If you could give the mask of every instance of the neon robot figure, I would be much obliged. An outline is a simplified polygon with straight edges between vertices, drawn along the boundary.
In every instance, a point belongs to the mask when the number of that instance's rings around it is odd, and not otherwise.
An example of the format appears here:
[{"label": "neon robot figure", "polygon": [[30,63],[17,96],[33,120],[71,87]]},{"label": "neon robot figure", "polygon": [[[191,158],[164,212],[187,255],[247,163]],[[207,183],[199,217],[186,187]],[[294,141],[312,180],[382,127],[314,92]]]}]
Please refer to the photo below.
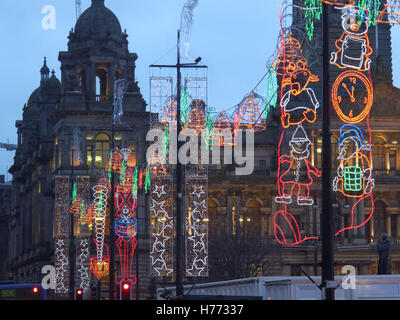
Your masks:
[{"label": "neon robot figure", "polygon": [[[375,181],[372,177],[372,169],[369,158],[363,152],[370,152],[371,146],[365,138],[362,132],[357,126],[347,124],[342,127],[340,131],[339,148],[339,156],[340,164],[337,171],[337,175],[333,182],[333,190],[341,193],[345,196],[357,200],[352,207],[350,220],[350,225],[338,231],[336,234],[337,235],[345,230],[355,229],[364,225],[372,218],[373,212],[373,204],[372,191],[375,185]],[[370,212],[365,219],[355,224],[354,219],[354,211],[361,201],[371,199],[372,207]]]},{"label": "neon robot figure", "polygon": [[115,232],[118,237],[116,243],[119,253],[121,261],[121,273],[116,280],[118,284],[129,281],[132,285],[136,283],[136,276],[132,275],[133,256],[138,242],[135,237],[137,233],[137,221],[136,217],[137,199],[133,199],[132,191],[127,191],[123,186],[117,186],[115,189],[115,203],[117,208],[118,208],[116,213],[117,217],[115,221]]}]

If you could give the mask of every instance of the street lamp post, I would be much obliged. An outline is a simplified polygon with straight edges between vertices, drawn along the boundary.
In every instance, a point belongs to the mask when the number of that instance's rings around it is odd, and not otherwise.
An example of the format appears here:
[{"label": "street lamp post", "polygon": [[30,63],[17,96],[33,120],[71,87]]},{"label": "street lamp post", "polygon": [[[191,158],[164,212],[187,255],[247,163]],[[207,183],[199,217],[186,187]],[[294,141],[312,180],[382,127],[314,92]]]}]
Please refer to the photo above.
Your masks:
[{"label": "street lamp post", "polygon": [[332,206],[331,175],[331,155],[332,151],[331,144],[330,113],[329,66],[329,35],[328,12],[328,5],[323,3],[323,51],[323,122],[322,124],[323,128],[322,132],[323,140],[323,159],[322,192],[322,217],[321,225],[322,247],[322,281],[321,285],[322,291],[322,299],[327,300],[335,300],[334,272],[334,243],[333,239],[334,235],[334,222]]},{"label": "street lamp post", "polygon": [[[183,199],[182,184],[182,166],[178,159],[177,163],[176,174],[176,201],[177,213],[176,236],[176,294],[178,299],[182,299],[184,295],[183,276],[184,278],[184,228],[183,207],[182,203]],[[180,120],[181,118],[181,83],[182,79],[181,70],[183,68],[209,68],[206,66],[200,66],[197,64],[201,61],[200,57],[195,60],[195,63],[188,63],[182,64],[180,54],[180,30],[178,30],[177,45],[177,65],[150,65],[150,67],[167,68],[173,68],[177,69],[177,132],[178,136],[182,129]],[[178,138],[177,147],[177,156],[179,152],[182,143]]]}]

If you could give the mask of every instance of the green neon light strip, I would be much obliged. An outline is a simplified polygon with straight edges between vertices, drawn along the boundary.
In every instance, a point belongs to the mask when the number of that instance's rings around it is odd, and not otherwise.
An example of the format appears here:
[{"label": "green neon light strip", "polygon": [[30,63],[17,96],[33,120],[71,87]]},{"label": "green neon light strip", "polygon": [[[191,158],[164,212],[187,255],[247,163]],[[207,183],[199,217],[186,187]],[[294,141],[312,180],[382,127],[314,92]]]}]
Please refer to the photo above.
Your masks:
[{"label": "green neon light strip", "polygon": [[355,166],[351,166],[349,167],[345,167],[344,170],[344,188],[346,191],[350,191],[357,192],[362,191],[362,185],[363,173],[362,168]]}]

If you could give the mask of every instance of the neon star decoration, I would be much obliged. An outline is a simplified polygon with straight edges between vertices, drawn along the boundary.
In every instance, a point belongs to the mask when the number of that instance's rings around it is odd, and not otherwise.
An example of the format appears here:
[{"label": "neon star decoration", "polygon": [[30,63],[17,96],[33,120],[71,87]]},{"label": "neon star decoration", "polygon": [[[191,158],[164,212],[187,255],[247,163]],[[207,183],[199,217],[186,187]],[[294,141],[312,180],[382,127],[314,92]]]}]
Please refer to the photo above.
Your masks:
[{"label": "neon star decoration", "polygon": [[55,258],[56,280],[56,285],[55,294],[68,294],[69,290],[69,251],[70,217],[69,209],[70,201],[70,182],[69,177],[57,176],[55,180],[55,209],[56,215],[55,220],[56,224],[55,237]]},{"label": "neon star decoration", "polygon": [[208,177],[207,168],[201,165],[189,165],[186,169],[186,178],[187,194],[189,199],[187,208],[186,229],[186,275],[189,277],[203,277],[208,275]]},{"label": "neon star decoration", "polygon": [[56,277],[56,285],[55,294],[68,294],[69,290],[69,265],[68,250],[66,250],[65,244],[63,239],[58,238],[56,241],[55,253],[56,263],[55,261]]},{"label": "neon star decoration", "polygon": [[89,256],[90,258],[89,245],[89,240],[84,238],[83,239],[79,239],[79,250],[78,252],[79,254],[77,258],[77,273],[78,277],[77,287],[82,289],[85,294],[89,288],[90,283],[89,270],[90,266],[89,265],[90,261]]},{"label": "neon star decoration", "polygon": [[147,170],[149,178],[150,190],[151,240],[151,250],[150,254],[151,266],[151,272],[154,277],[173,277],[173,259],[174,253],[173,249],[174,241],[174,228],[173,199],[172,178],[169,165],[160,164],[160,158],[157,154],[153,154],[150,165]]},{"label": "neon star decoration", "polygon": [[173,275],[173,245],[174,219],[172,209],[172,195],[170,189],[170,185],[169,181],[170,177],[166,176],[159,176],[152,179],[151,188],[152,190],[151,195],[152,197],[150,206],[152,235],[151,242],[151,250],[150,254],[151,262],[151,268],[153,276],[158,277],[167,277]]}]

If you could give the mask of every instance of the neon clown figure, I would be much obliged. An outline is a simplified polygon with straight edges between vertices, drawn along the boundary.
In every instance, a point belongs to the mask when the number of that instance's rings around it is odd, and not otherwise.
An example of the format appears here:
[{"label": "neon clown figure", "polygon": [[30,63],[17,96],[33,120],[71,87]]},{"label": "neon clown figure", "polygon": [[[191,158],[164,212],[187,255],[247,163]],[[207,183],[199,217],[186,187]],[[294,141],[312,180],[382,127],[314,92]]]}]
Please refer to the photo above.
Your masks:
[{"label": "neon clown figure", "polygon": [[341,69],[350,68],[357,69],[360,71],[368,71],[370,68],[371,61],[370,57],[373,51],[370,45],[368,36],[369,22],[368,14],[357,8],[348,7],[350,8],[342,15],[342,22],[343,32],[341,37],[335,43],[336,48],[339,49],[335,52],[332,52],[331,57],[331,63]]},{"label": "neon clown figure", "polygon": [[306,61],[298,60],[295,66],[292,62],[288,68],[288,73],[284,78],[282,82],[282,87],[290,86],[290,90],[285,93],[282,98],[280,103],[282,110],[282,124],[285,129],[292,125],[296,125],[306,121],[309,123],[313,123],[316,119],[316,109],[319,108],[319,103],[312,88],[308,88],[309,82],[318,82],[319,80],[318,76],[314,75],[307,69]]},{"label": "neon clown figure", "polygon": [[126,191],[126,189],[121,186],[117,186],[115,189],[115,203],[118,210],[116,214],[117,216],[115,223],[115,232],[118,237],[116,241],[121,261],[121,273],[117,278],[117,283],[120,283],[124,281],[129,281],[132,285],[136,283],[136,276],[132,275],[133,256],[137,245],[136,235],[137,233],[137,222],[135,210],[137,207],[137,199],[134,199],[132,195],[132,191]]},{"label": "neon clown figure", "polygon": [[[371,149],[371,145],[366,140],[362,132],[357,126],[347,124],[342,127],[340,131],[339,148],[339,156],[340,164],[337,171],[337,175],[333,182],[333,190],[342,193],[344,196],[355,200],[351,210],[350,221],[349,225],[338,231],[336,235],[344,231],[359,228],[366,224],[372,217],[374,210],[373,196],[372,192],[375,185],[375,181],[372,177],[372,166],[369,158],[370,154],[367,156]],[[370,210],[369,214],[363,214],[363,218],[359,218],[357,222],[355,221],[356,215],[358,210],[364,211],[364,204],[360,209],[356,210],[364,200],[370,202]]]},{"label": "neon clown figure", "polygon": [[312,163],[308,160],[310,153],[310,148],[311,142],[307,136],[303,126],[299,124],[289,144],[291,148],[291,155],[282,155],[279,160],[279,167],[278,176],[282,171],[282,173],[279,177],[279,181],[281,189],[281,195],[275,198],[276,203],[291,204],[292,202],[292,198],[296,188],[297,188],[297,204],[310,206],[314,203],[313,199],[310,199],[310,187],[313,182],[313,176],[320,177],[321,175],[320,171],[312,165]]}]

